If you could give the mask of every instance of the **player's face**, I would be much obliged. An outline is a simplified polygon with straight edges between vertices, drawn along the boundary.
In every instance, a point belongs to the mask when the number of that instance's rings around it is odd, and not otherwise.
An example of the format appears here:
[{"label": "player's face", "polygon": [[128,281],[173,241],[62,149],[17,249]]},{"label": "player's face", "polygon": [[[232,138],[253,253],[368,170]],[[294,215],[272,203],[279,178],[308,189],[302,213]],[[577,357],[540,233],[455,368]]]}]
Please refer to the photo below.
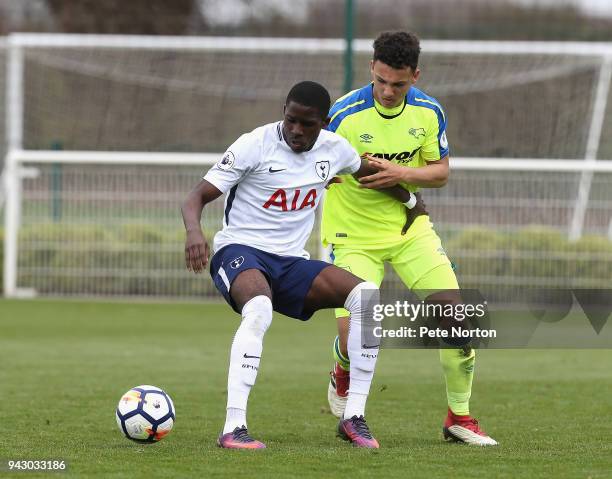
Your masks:
[{"label": "player's face", "polygon": [[286,142],[294,152],[299,153],[310,150],[316,141],[322,128],[325,126],[326,122],[317,108],[302,105],[291,100],[284,108],[283,135]]},{"label": "player's face", "polygon": [[418,67],[415,72],[411,67],[407,67],[400,69],[396,69],[378,60],[371,62],[371,71],[373,83],[373,90],[374,98],[383,106],[387,108],[392,108],[398,106],[403,102],[406,95],[411,86],[415,84],[420,73]]}]

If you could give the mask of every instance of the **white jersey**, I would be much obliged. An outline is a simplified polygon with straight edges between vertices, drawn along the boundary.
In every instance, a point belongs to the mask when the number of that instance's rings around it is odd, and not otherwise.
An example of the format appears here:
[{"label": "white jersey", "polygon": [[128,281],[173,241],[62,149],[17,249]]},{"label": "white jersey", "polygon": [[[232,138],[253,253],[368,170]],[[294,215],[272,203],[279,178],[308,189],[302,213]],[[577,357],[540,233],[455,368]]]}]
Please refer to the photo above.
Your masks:
[{"label": "white jersey", "polygon": [[315,212],[325,186],[334,175],[351,174],[360,169],[361,159],[346,139],[323,129],[311,150],[300,153],[293,152],[282,136],[282,122],[265,125],[243,135],[230,146],[221,160],[208,171],[204,178],[226,195],[222,230],[215,234],[213,248],[215,252],[230,244],[241,244],[279,255],[309,257],[304,248],[315,222]]}]

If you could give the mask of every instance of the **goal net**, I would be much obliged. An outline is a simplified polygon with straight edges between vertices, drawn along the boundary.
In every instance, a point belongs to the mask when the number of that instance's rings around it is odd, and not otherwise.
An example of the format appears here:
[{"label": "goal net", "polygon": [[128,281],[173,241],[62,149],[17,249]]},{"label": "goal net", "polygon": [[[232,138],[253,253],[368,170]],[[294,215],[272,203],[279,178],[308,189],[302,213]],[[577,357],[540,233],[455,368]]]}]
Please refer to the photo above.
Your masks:
[{"label": "goal net", "polygon": [[[4,172],[5,209],[3,286],[6,295],[101,295],[200,298],[216,297],[211,280],[185,271],[183,255],[184,236],[179,208],[184,197],[210,165],[241,133],[281,118],[284,97],[292,84],[308,78],[325,84],[335,99],[342,94],[344,43],[340,40],[11,34],[0,54],[0,69],[6,69],[6,99],[0,105],[7,115],[7,153]],[[463,286],[611,287],[612,237],[612,103],[609,99],[612,47],[606,44],[423,41],[419,87],[437,98],[446,109],[453,170],[447,187],[427,190],[424,194],[433,221]],[[355,86],[368,82],[371,41],[355,41]],[[203,225],[209,240],[221,224],[222,204],[220,199],[206,209]],[[308,244],[313,258],[321,255],[316,228]],[[383,286],[391,290],[403,288],[391,271]]]}]

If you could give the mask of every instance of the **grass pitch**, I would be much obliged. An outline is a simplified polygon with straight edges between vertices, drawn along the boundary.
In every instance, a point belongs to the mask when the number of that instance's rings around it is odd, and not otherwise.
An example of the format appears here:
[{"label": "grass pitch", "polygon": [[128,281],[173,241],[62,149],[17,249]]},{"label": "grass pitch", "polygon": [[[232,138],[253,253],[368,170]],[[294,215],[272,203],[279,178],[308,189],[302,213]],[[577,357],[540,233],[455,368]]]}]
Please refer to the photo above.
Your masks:
[{"label": "grass pitch", "polygon": [[[327,411],[326,390],[331,359],[330,347],[336,325],[330,311],[321,313],[306,324],[277,315],[266,337],[261,370],[249,405],[249,431],[268,445],[265,451],[231,451],[218,449],[214,442],[224,422],[225,392],[229,346],[239,318],[224,305],[109,303],[0,300],[0,477],[39,477],[46,473],[2,473],[8,459],[62,459],[68,462],[67,472],[54,474],[78,477],[282,477],[539,478],[604,478],[612,475],[612,447],[611,434],[612,350],[482,351],[478,353],[471,410],[501,446],[483,449],[443,442],[440,429],[446,412],[445,389],[436,351],[385,350],[381,356],[368,407],[368,422],[382,446],[378,451],[356,450],[335,437],[336,419]],[[162,387],[173,397],[178,417],[174,431],[158,445],[140,445],[124,439],[115,425],[114,410],[123,392],[142,383]]]}]

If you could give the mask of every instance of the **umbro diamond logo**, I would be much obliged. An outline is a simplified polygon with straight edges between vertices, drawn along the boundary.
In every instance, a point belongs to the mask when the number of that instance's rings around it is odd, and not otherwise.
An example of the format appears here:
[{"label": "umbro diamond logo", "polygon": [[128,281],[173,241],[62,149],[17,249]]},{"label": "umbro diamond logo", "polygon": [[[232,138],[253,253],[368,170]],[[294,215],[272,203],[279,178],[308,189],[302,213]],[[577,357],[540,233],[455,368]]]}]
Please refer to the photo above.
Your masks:
[{"label": "umbro diamond logo", "polygon": [[277,169],[273,169],[271,166],[268,171],[270,172],[268,173],[274,173],[282,171],[285,171],[286,169],[287,168]]},{"label": "umbro diamond logo", "polygon": [[360,142],[365,143],[371,143],[374,137],[371,135],[367,133],[365,133],[361,135],[360,136],[361,139]]}]

